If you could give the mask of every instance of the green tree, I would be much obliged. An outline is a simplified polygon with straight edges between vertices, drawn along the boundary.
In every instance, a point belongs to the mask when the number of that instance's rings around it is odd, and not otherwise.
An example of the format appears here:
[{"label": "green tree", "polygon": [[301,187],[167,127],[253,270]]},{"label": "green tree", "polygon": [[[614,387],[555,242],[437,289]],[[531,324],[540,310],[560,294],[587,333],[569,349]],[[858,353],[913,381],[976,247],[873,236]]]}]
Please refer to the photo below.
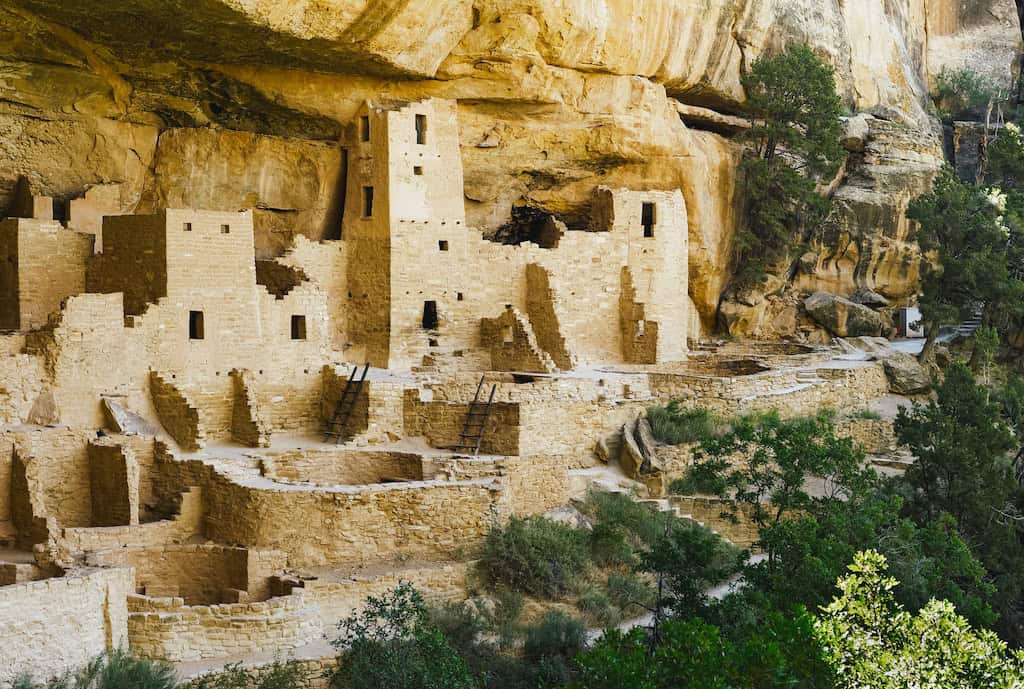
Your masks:
[{"label": "green tree", "polygon": [[969,368],[959,361],[948,368],[933,400],[900,409],[894,426],[899,439],[917,459],[905,474],[905,481],[913,490],[909,506],[926,520],[935,520],[945,512],[953,515],[970,540],[985,539],[985,534],[998,522],[994,518],[1012,502],[1019,487],[1014,479],[1009,453],[1018,445],[1013,432],[1002,416],[1000,405],[992,399],[990,391],[977,383]]},{"label": "green tree", "polygon": [[785,610],[798,603],[812,610],[826,604],[832,597],[836,580],[844,573],[858,551],[876,548],[888,557],[896,575],[904,582],[898,593],[898,600],[914,612],[934,597],[951,600],[974,624],[990,626],[997,617],[990,605],[995,593],[985,569],[960,537],[954,519],[945,517],[921,526],[901,515],[902,500],[900,496],[877,492],[863,500],[822,502],[802,516],[772,524],[762,530],[761,540],[774,555],[773,559],[747,566],[743,575],[750,589],[762,593],[773,607]]},{"label": "green tree", "polygon": [[364,610],[353,614],[339,624],[340,636],[331,643],[340,651],[337,669],[332,673],[331,682],[336,689],[445,689],[471,689],[476,685],[464,660],[453,648],[439,628],[433,623],[421,596],[411,584],[402,583],[381,598],[369,597]]},{"label": "green tree", "polygon": [[985,387],[977,384],[969,368],[963,363],[955,363],[946,370],[945,379],[936,389],[936,399],[901,411],[896,420],[896,432],[901,442],[907,445],[916,459],[901,481],[907,491],[906,513],[921,524],[948,514],[953,516],[964,539],[987,570],[997,591],[993,606],[1000,617],[995,626],[1004,638],[1016,644],[1024,642],[1024,580],[1019,576],[1024,567],[1024,493],[1014,466],[1014,454],[1020,451],[1019,439],[1013,432],[1006,416],[1007,404]]},{"label": "green tree", "polygon": [[[876,478],[874,472],[864,467],[864,454],[850,439],[836,437],[832,416],[826,412],[810,417],[784,419],[776,412],[738,417],[734,419],[728,432],[706,438],[695,453],[695,462],[687,478],[689,484],[713,488],[722,497],[747,506],[754,521],[760,529],[779,521],[788,513],[807,510],[821,500],[849,499],[864,495]],[[822,495],[813,494],[807,481],[818,478]]]},{"label": "green tree", "polygon": [[741,163],[740,176],[744,193],[743,221],[735,240],[735,285],[741,289],[762,282],[767,268],[788,259],[794,247],[806,241],[827,214],[829,204],[816,192],[816,179],[833,177],[845,154],[839,142],[841,103],[835,89],[834,71],[805,46],[792,46],[780,53],[759,58],[742,78],[751,125],[744,138],[751,143],[751,154]]},{"label": "green tree", "polygon": [[893,591],[899,582],[887,575],[887,560],[874,550],[857,554],[848,575],[838,581],[841,594],[826,608],[814,628],[826,658],[837,675],[837,688],[860,689],[904,689],[908,687],[941,687],[945,689],[1019,689],[1024,683],[1024,653],[1011,654],[995,634],[987,630],[975,631],[948,601],[931,600],[917,615],[911,615],[896,602]]},{"label": "green tree", "polygon": [[998,193],[988,194],[982,189],[962,182],[947,168],[940,173],[932,190],[913,200],[905,214],[916,223],[914,235],[921,247],[922,294],[920,308],[928,337],[920,357],[923,362],[931,361],[939,328],[943,323],[959,322],[973,316],[980,304],[984,307],[983,320],[989,324],[998,314],[1000,305],[1011,301],[1020,288],[1011,273],[1007,250],[1012,234],[1005,222],[1006,199]]},{"label": "green tree", "polygon": [[812,618],[803,610],[791,615],[770,614],[748,629],[749,634],[735,640],[726,637],[720,629],[699,618],[668,621],[663,627],[659,642],[652,647],[647,630],[636,628],[626,633],[610,630],[588,651],[577,658],[577,680],[571,685],[572,689],[732,689],[740,688],[779,689],[798,687],[805,689],[826,689],[834,686],[831,671],[824,662],[814,635]]}]

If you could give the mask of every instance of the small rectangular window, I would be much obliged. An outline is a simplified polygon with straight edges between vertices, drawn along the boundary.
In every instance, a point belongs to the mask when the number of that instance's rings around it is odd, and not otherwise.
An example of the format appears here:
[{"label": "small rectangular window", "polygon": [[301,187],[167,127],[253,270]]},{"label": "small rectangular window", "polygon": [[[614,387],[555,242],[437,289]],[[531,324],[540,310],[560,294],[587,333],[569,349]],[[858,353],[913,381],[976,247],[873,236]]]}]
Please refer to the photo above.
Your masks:
[{"label": "small rectangular window", "polygon": [[220,230],[222,234],[229,234],[230,232],[230,226],[227,224],[223,224],[220,226]]},{"label": "small rectangular window", "polygon": [[435,330],[438,326],[437,306],[436,301],[424,301],[422,320],[421,326],[427,330]]},{"label": "small rectangular window", "polygon": [[438,243],[440,252],[441,251],[446,252],[449,250],[449,244],[447,240],[440,240]]},{"label": "small rectangular window", "polygon": [[366,218],[371,218],[373,214],[373,210],[374,190],[372,186],[363,187],[363,216]]},{"label": "small rectangular window", "polygon": [[414,166],[413,171],[414,169],[414,175],[418,176],[422,176],[423,174],[423,167],[421,166]]},{"label": "small rectangular window", "polygon": [[306,324],[306,319],[304,315],[291,315],[291,340],[303,340],[307,339]]},{"label": "small rectangular window", "polygon": [[644,231],[643,237],[650,238],[654,236],[654,226],[656,222],[656,205],[653,203],[644,202],[642,205],[641,221]]},{"label": "small rectangular window", "polygon": [[426,116],[421,114],[415,114],[415,122],[416,138],[417,144],[422,145],[426,144],[426,131],[427,125]]},{"label": "small rectangular window", "polygon": [[188,222],[184,222],[183,225],[183,231],[189,232],[192,231],[192,223]]},{"label": "small rectangular window", "polygon": [[189,339],[196,340],[200,340],[204,339],[204,315],[202,311],[189,311]]},{"label": "small rectangular window", "polygon": [[360,116],[360,137],[361,141],[366,142],[370,141],[370,125],[369,116]]},{"label": "small rectangular window", "polygon": [[457,301],[463,301],[464,297],[463,293],[462,292],[458,292],[457,295]]}]

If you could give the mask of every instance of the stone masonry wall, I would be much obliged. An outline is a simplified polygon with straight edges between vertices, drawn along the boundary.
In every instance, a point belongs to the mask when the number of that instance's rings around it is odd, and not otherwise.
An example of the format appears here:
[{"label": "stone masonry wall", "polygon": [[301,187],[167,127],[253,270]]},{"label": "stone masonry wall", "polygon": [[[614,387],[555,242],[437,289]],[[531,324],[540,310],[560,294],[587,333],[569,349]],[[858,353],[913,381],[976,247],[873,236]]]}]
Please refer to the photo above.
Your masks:
[{"label": "stone masonry wall", "polygon": [[177,662],[184,662],[215,658],[227,658],[274,651],[283,653],[320,639],[324,631],[316,608],[307,604],[303,592],[298,589],[294,594],[260,602],[188,607],[181,598],[152,598],[141,596],[128,597],[128,635],[132,650],[139,655]]},{"label": "stone masonry wall", "polygon": [[101,570],[85,569],[60,577],[0,587],[0,687],[6,688],[17,675],[27,672],[40,679],[70,669],[76,669],[99,654],[127,644],[128,639],[126,598],[132,591],[133,572],[125,569]]},{"label": "stone masonry wall", "polygon": [[432,558],[448,556],[456,549],[482,540],[495,520],[502,518],[501,488],[491,480],[452,482],[422,482],[355,487],[309,488],[266,481],[236,483],[216,471],[212,466],[194,460],[163,462],[161,493],[180,491],[182,486],[202,485],[207,505],[206,535],[213,540],[257,548],[288,550],[290,566],[310,566],[345,561],[353,562],[374,560],[401,555]]}]

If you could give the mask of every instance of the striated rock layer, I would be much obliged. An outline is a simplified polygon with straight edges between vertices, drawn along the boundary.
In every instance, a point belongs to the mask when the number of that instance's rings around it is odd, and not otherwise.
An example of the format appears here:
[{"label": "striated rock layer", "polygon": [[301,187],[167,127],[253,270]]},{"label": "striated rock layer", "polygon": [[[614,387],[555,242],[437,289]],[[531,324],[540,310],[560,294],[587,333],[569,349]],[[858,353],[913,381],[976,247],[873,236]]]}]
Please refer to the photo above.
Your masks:
[{"label": "striated rock layer", "polygon": [[[899,301],[915,293],[914,247],[907,245],[902,210],[909,195],[926,186],[942,157],[926,107],[929,82],[940,67],[967,65],[1009,85],[1021,39],[1013,0],[846,0],[476,0],[339,0],[335,2],[264,0],[197,0],[183,4],[150,0],[0,0],[0,207],[7,205],[18,175],[27,175],[35,190],[66,202],[96,184],[119,183],[120,210],[143,210],[168,204],[228,210],[254,206],[258,247],[263,256],[282,252],[295,232],[317,239],[335,236],[344,205],[342,132],[363,100],[408,100],[436,95],[457,100],[469,222],[501,235],[517,207],[554,213],[572,229],[585,229],[590,194],[597,184],[644,189],[683,189],[690,217],[690,293],[705,333],[715,326],[730,270],[731,240],[735,224],[734,173],[740,151],[730,119],[698,115],[704,107],[727,114],[742,113],[741,71],[761,54],[792,42],[806,42],[835,66],[840,91],[849,110],[873,113],[872,142],[837,193],[837,230],[801,266],[795,289],[848,294],[863,285]],[[798,335],[800,319],[784,291],[723,308],[725,325],[737,335]]]}]

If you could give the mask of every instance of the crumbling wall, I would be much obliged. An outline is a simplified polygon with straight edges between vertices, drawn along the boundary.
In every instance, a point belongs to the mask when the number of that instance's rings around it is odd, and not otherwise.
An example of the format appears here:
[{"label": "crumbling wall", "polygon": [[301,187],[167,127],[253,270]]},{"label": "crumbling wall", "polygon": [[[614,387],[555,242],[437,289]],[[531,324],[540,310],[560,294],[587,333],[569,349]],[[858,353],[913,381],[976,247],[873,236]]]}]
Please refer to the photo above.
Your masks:
[{"label": "crumbling wall", "polygon": [[67,670],[77,669],[100,654],[128,644],[128,632],[126,599],[133,589],[133,572],[125,569],[101,570],[86,569],[54,578],[0,587],[0,687],[6,687],[19,674],[26,673],[38,679],[44,679]]},{"label": "crumbling wall", "polygon": [[549,272],[537,263],[531,263],[526,266],[525,274],[526,284],[526,310],[535,333],[539,347],[546,352],[560,369],[569,370],[575,368],[575,358],[561,331],[558,315],[555,308],[556,296],[551,285]]},{"label": "crumbling wall", "polygon": [[557,370],[556,364],[548,354],[542,350],[530,321],[517,309],[507,307],[498,318],[485,318],[481,320],[480,346],[489,349],[492,371],[553,372]]},{"label": "crumbling wall", "polygon": [[124,314],[140,315],[161,298],[167,296],[168,278],[166,228],[163,216],[157,215],[145,216],[127,215],[106,217],[103,221],[102,236],[102,252],[92,258],[88,264],[86,274],[86,288],[88,292],[109,293],[123,292],[123,304]]},{"label": "crumbling wall", "polygon": [[270,422],[266,411],[260,403],[259,398],[254,388],[254,378],[249,370],[235,369],[231,371],[234,390],[234,400],[231,427],[232,439],[249,447],[269,447],[271,440]]},{"label": "crumbling wall", "polygon": [[184,449],[191,451],[200,449],[205,441],[205,428],[201,425],[198,409],[185,396],[182,391],[155,371],[150,374],[150,387],[154,408],[162,425],[169,435]]}]

